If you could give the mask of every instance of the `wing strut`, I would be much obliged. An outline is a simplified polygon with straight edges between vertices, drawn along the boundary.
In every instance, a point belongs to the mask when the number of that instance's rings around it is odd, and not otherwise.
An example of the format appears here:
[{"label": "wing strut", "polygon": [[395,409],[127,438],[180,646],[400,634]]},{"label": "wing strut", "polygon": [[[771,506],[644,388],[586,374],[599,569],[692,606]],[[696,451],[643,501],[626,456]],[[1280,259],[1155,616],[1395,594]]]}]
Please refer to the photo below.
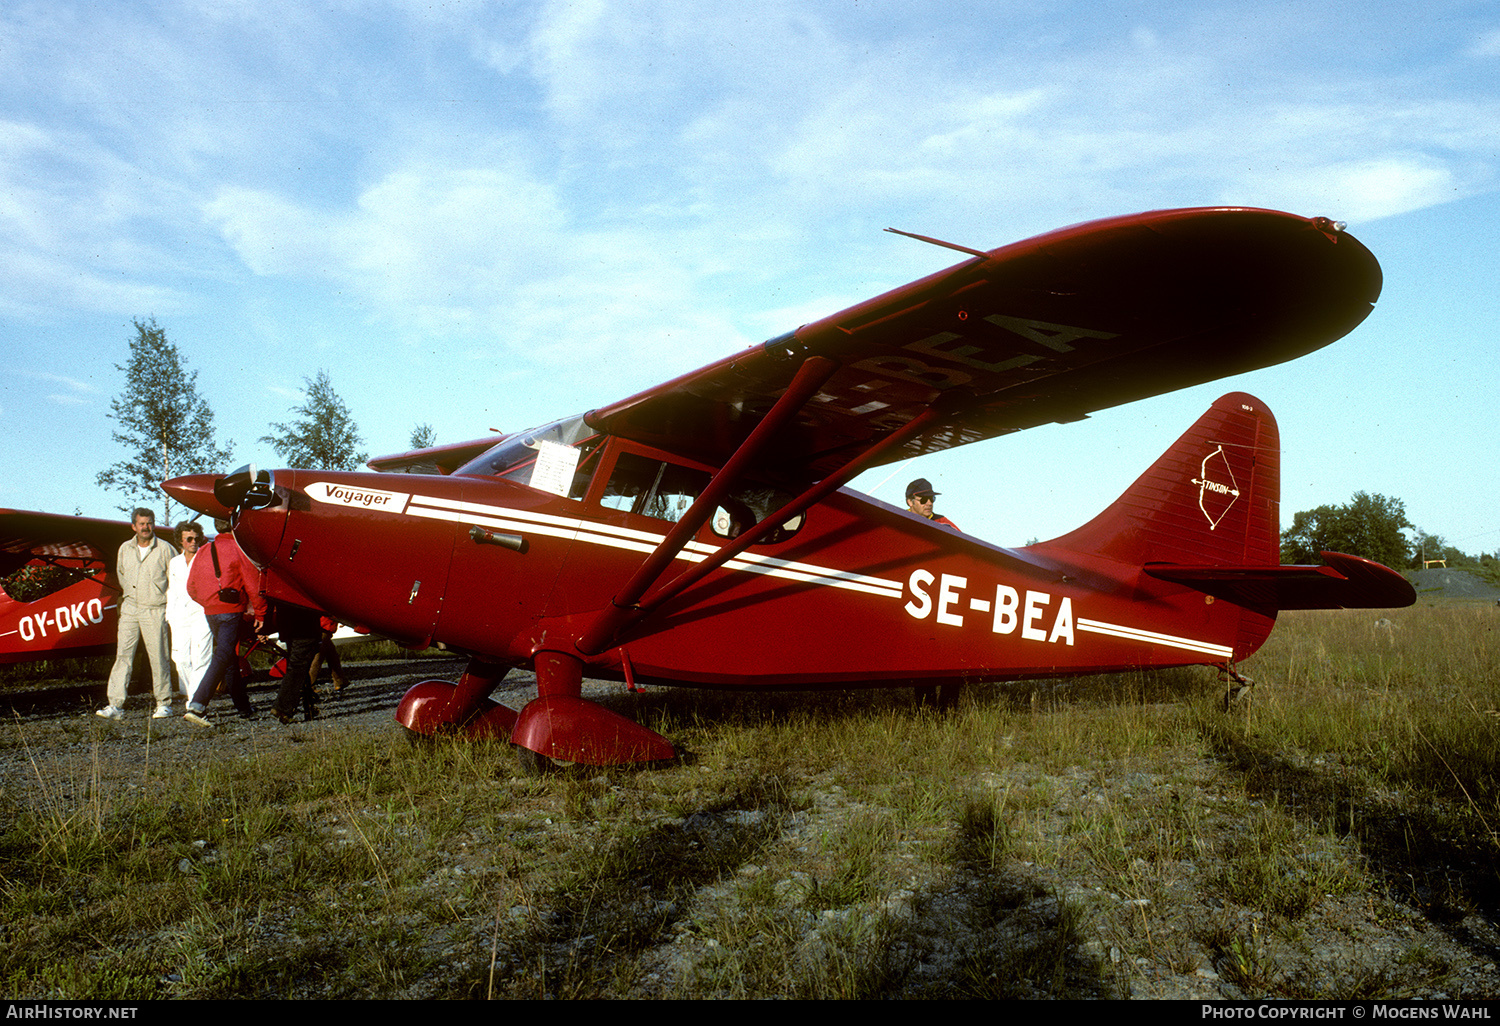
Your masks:
[{"label": "wing strut", "polygon": [[579,639],[576,646],[584,655],[593,655],[611,646],[618,631],[647,617],[662,605],[738,555],[774,528],[803,512],[843,485],[888,449],[902,445],[932,427],[945,414],[930,406],[909,422],[852,458],[837,471],[817,483],[704,560],[692,566],[633,608],[615,607],[604,612]]},{"label": "wing strut", "polygon": [[605,609],[584,630],[575,645],[581,653],[594,654],[611,646],[610,640],[620,625],[635,612],[635,605],[644,593],[655,583],[724,497],[741,472],[783,425],[811,399],[840,366],[837,362],[821,356],[813,356],[804,361],[784,393],[712,479],[693,504]]}]

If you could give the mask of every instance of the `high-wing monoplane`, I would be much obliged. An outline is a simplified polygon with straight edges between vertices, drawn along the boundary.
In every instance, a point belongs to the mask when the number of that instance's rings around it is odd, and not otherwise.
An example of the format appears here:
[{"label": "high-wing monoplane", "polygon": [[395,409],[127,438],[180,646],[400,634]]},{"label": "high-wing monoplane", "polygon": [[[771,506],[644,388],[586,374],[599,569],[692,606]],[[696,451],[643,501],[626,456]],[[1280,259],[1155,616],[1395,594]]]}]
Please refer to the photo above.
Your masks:
[{"label": "high-wing monoplane", "polygon": [[130,523],[0,509],[0,578],[28,566],[48,574],[50,586],[37,596],[13,597],[0,586],[0,664],[105,654],[115,648],[119,590],[114,582],[113,565],[120,545],[134,535]]},{"label": "high-wing monoplane", "polygon": [[[1394,570],[1348,555],[1326,554],[1323,566],[1279,564],[1279,439],[1266,404],[1243,392],[1223,396],[1113,504],[1078,530],[1043,543],[1006,549],[842,487],[866,468],[1023,430],[1299,357],[1346,335],[1368,315],[1382,287],[1378,261],[1337,222],[1249,208],[1162,211],[1090,223],[990,251],[966,249],[966,261],[616,403],[521,433],[372,460],[373,468],[410,474],[275,470],[177,478],[165,486],[181,502],[215,516],[234,515],[236,539],[265,570],[271,597],[320,609],[412,645],[440,644],[470,657],[458,682],[422,681],[404,696],[396,716],[411,731],[509,738],[526,756],[601,765],[673,758],[670,741],[581,695],[582,678],[725,687],[921,687],[1204,664],[1230,672],[1265,641],[1280,609],[1408,605],[1414,590]],[[511,667],[535,668],[538,697],[514,711],[487,697]]]}]

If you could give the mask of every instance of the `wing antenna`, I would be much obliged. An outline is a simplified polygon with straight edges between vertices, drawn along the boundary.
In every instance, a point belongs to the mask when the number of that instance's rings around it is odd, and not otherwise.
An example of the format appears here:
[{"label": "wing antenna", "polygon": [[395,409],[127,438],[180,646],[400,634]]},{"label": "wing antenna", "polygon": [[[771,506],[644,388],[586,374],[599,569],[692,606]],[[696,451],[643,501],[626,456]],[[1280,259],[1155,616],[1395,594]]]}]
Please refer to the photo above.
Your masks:
[{"label": "wing antenna", "polygon": [[986,252],[959,244],[887,227],[884,231],[903,236],[934,245],[950,249],[987,259],[990,255]]}]

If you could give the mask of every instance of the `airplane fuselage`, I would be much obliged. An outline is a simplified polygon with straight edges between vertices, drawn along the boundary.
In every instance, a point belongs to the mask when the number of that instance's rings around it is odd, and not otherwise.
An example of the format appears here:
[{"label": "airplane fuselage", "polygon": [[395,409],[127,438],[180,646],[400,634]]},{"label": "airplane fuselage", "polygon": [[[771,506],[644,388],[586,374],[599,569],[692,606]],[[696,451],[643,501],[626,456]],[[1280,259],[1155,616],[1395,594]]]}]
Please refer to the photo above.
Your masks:
[{"label": "airplane fuselage", "polygon": [[116,642],[118,603],[118,591],[110,588],[102,580],[82,579],[34,601],[22,603],[0,590],[0,663],[22,662],[50,658],[71,658],[106,653],[113,650]]},{"label": "airplane fuselage", "polygon": [[[235,534],[251,558],[267,567],[270,595],[306,604],[413,645],[438,643],[506,665],[529,665],[540,651],[582,657],[589,675],[720,686],[888,685],[1024,678],[1245,659],[1265,638],[1272,620],[1179,584],[1152,579],[1133,563],[1043,545],[1003,549],[850,491],[837,492],[812,508],[791,536],[751,548],[638,624],[624,626],[609,648],[592,655],[578,653],[574,643],[671,529],[674,521],[601,504],[616,456],[658,459],[664,454],[609,438],[591,482],[570,498],[501,478],[277,471],[275,503],[241,513]],[[665,580],[727,544],[723,516],[704,525],[677,556]],[[524,538],[523,552],[487,540],[495,534]]]},{"label": "airplane fuselage", "polygon": [[[863,470],[1047,424],[1294,359],[1344,336],[1368,316],[1383,282],[1378,261],[1336,221],[1266,210],[1213,208],[1155,211],[1077,225],[984,252],[960,246],[969,259],[603,407],[489,444],[483,439],[377,459],[382,475],[289,471],[170,481],[166,488],[196,510],[238,513],[236,537],[267,570],[270,593],[416,644],[441,643],[472,656],[459,682],[421,681],[404,696],[396,718],[415,733],[503,737],[539,757],[603,764],[670,758],[674,748],[661,737],[580,697],[583,675],[726,686],[887,686],[1069,675],[1195,663],[1233,668],[1265,641],[1279,609],[1409,604],[1415,593],[1394,571],[1350,556],[1326,553],[1324,566],[1279,565],[1279,442],[1273,416],[1247,393],[1223,395],[1127,492],[1087,524],[1057,539],[1019,549],[1002,549],[838,487]],[[518,713],[485,701],[508,667],[535,667],[539,693]]]}]

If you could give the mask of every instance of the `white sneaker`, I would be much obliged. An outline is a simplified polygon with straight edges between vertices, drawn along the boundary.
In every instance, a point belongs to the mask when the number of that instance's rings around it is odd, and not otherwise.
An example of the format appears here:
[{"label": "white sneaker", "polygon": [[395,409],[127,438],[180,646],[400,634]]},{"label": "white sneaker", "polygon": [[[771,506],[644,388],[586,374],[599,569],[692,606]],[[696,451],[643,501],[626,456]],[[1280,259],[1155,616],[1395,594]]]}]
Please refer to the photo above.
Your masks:
[{"label": "white sneaker", "polygon": [[122,720],[124,717],[124,712],[121,708],[110,705],[96,711],[96,715],[103,718],[114,720]]},{"label": "white sneaker", "polygon": [[210,727],[214,724],[202,714],[207,710],[202,708],[195,708],[191,703],[185,712],[184,719],[198,726]]},{"label": "white sneaker", "polygon": [[152,719],[162,719],[169,718],[174,714],[170,704],[162,704],[157,706],[152,715]]}]

